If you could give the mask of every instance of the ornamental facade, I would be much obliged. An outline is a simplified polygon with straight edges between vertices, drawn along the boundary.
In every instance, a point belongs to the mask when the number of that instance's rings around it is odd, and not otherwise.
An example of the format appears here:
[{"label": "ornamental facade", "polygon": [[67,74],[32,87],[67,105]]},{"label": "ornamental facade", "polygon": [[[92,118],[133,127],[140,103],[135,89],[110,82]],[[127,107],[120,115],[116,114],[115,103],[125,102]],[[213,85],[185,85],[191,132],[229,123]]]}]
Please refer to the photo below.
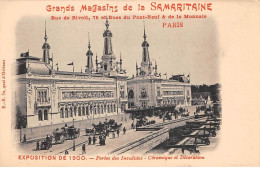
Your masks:
[{"label": "ornamental facade", "polygon": [[127,81],[128,95],[128,108],[134,107],[134,108],[138,107],[142,108],[154,106],[165,106],[169,105],[186,106],[191,106],[191,86],[189,77],[185,77],[184,75],[179,75],[173,76],[169,79],[163,79],[158,71],[158,67],[156,62],[153,64],[150,59],[149,49],[149,43],[148,43],[146,34],[144,28],[144,37],[143,35],[144,40],[142,44],[143,51],[142,54],[142,61],[139,67],[136,62],[136,75]]},{"label": "ornamental facade", "polygon": [[[106,28],[103,34],[104,40],[104,51],[100,62],[96,57],[95,63],[96,67],[94,70],[93,55],[89,41],[88,50],[86,53],[86,68],[85,73],[60,71],[56,63],[57,69],[53,69],[53,62],[49,55],[51,47],[48,43],[48,39],[45,26],[44,44],[42,45],[43,55],[41,58],[30,56],[29,52],[20,54],[22,55],[17,60],[17,67],[16,84],[13,96],[16,108],[15,109],[15,119],[16,128],[25,127],[35,127],[46,126],[56,124],[63,124],[67,122],[99,119],[124,114],[124,110],[127,109],[127,79],[126,72],[122,67],[122,57],[118,63],[112,49],[112,33],[109,29],[109,24],[107,19],[106,24]],[[69,63],[74,67],[74,63]]]}]

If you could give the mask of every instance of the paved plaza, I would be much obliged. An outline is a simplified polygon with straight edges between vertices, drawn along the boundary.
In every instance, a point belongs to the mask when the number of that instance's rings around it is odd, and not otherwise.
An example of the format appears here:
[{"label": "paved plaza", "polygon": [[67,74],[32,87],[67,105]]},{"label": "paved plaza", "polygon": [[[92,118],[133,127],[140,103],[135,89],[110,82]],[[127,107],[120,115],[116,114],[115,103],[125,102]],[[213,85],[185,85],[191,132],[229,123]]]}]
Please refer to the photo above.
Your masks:
[{"label": "paved plaza", "polygon": [[[95,145],[91,144],[92,145],[88,145],[88,137],[90,136],[85,135],[85,132],[82,132],[80,137],[76,139],[75,140],[76,149],[73,151],[73,140],[74,139],[65,141],[63,144],[55,144],[48,150],[40,150],[36,151],[36,142],[27,143],[23,143],[19,144],[22,151],[28,153],[38,154],[59,155],[65,154],[65,150],[68,150],[69,154],[76,155],[81,155],[82,153],[82,145],[85,144],[86,146],[86,155],[106,155],[108,154],[119,147],[143,137],[151,132],[149,131],[136,131],[135,129],[131,129],[131,125],[134,121],[132,120],[126,122],[122,122],[122,127],[126,127],[126,134],[123,134],[123,132],[121,129],[120,133],[119,138],[116,133],[115,138],[112,138],[112,134],[110,133],[109,137],[106,138],[106,144],[104,145],[100,145],[99,142],[98,136],[96,136],[97,140]],[[155,120],[157,124],[158,123],[162,123],[164,119],[160,119],[157,117],[150,117],[152,118],[148,118],[148,120]],[[195,111],[196,107],[194,106],[189,106],[191,107],[186,107],[189,111],[190,112],[190,116],[192,116]],[[172,120],[175,120],[175,117],[173,115]],[[170,120],[165,120],[166,123]],[[93,139],[93,136],[90,137]],[[181,117],[177,118],[180,119]]]}]

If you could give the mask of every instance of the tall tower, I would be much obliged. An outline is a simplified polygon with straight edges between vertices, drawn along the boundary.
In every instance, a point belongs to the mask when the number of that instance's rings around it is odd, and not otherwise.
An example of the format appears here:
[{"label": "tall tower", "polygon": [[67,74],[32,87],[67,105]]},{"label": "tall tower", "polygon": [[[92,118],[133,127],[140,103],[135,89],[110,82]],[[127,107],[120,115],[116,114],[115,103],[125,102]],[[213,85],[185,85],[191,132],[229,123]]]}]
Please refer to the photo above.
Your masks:
[{"label": "tall tower", "polygon": [[141,66],[140,75],[144,76],[145,75],[150,75],[152,70],[151,69],[152,63],[150,62],[149,49],[148,51],[149,44],[146,40],[147,37],[145,31],[145,26],[144,29],[144,34],[143,36],[144,40],[142,44],[143,49],[142,58]]},{"label": "tall tower", "polygon": [[85,71],[87,73],[92,73],[93,69],[93,63],[92,59],[93,53],[91,50],[90,40],[89,36],[89,32],[88,34],[88,50],[86,54],[87,58],[87,63]]},{"label": "tall tower", "polygon": [[45,23],[45,35],[44,39],[45,41],[42,47],[43,51],[43,56],[42,61],[46,63],[46,64],[50,64],[49,56],[49,52],[50,46],[47,41],[48,37],[47,38],[46,27],[46,20]]},{"label": "tall tower", "polygon": [[113,53],[112,42],[112,33],[109,29],[109,27],[108,18],[106,18],[106,24],[105,22],[106,29],[103,34],[104,40],[104,47],[102,59],[101,64],[101,71],[105,73],[107,73],[113,71],[114,71],[115,62],[116,58]]}]

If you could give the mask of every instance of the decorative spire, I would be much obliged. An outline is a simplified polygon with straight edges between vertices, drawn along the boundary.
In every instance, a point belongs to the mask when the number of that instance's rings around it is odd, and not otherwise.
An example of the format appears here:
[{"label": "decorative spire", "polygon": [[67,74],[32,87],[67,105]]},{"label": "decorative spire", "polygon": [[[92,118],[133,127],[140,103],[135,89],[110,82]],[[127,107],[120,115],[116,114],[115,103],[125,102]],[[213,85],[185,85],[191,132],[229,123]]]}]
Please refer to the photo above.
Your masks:
[{"label": "decorative spire", "polygon": [[108,18],[106,15],[106,23],[105,24],[107,30],[109,27]]},{"label": "decorative spire", "polygon": [[144,35],[143,36],[145,42],[146,40],[146,36],[147,38],[145,31],[145,21],[144,24]]},{"label": "decorative spire", "polygon": [[138,77],[138,65],[136,60],[136,77]]},{"label": "decorative spire", "polygon": [[155,60],[155,75],[159,74],[157,72],[157,62]]},{"label": "decorative spire", "polygon": [[59,71],[58,61],[56,64],[57,68],[57,71]]},{"label": "decorative spire", "polygon": [[113,55],[112,42],[111,37],[112,39],[112,33],[109,29],[108,17],[106,17],[106,21],[105,26],[106,24],[106,29],[103,34],[104,40],[104,45],[103,56],[107,58],[105,59],[109,59],[111,54],[112,55]]},{"label": "decorative spire", "polygon": [[88,50],[86,54],[87,58],[87,63],[85,71],[86,73],[90,73],[91,74],[93,70],[93,63],[92,59],[93,53],[91,50],[90,40],[89,31],[88,33]]},{"label": "decorative spire", "polygon": [[89,51],[91,47],[90,43],[90,40],[89,31],[88,34],[88,47]]},{"label": "decorative spire", "polygon": [[43,51],[43,54],[42,61],[46,63],[46,64],[50,64],[49,52],[50,46],[47,42],[48,36],[47,38],[46,23],[46,19],[45,21],[45,34],[44,39],[45,41],[42,47]]},{"label": "decorative spire", "polygon": [[122,64],[121,51],[120,54],[120,73],[122,70]]},{"label": "decorative spire", "polygon": [[46,27],[46,19],[45,22],[45,38],[44,36],[45,42],[47,42],[48,36],[47,38]]},{"label": "decorative spire", "polygon": [[96,52],[96,72],[98,72],[98,58],[97,60],[98,57]]}]

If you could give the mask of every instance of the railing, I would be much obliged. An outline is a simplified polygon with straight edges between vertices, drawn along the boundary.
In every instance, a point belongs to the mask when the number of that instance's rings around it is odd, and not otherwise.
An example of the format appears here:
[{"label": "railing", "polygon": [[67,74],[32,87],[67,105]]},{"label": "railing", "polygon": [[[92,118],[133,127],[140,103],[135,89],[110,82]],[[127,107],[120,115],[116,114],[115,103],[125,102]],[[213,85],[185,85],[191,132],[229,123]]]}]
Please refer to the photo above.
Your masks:
[{"label": "railing", "polygon": [[120,98],[120,102],[127,102],[128,101],[127,97],[123,98]]},{"label": "railing", "polygon": [[49,101],[44,102],[36,101],[36,105],[37,107],[46,106],[50,106],[51,104],[51,102]]},{"label": "railing", "polygon": [[140,100],[148,100],[148,95],[146,96],[139,96]]}]

